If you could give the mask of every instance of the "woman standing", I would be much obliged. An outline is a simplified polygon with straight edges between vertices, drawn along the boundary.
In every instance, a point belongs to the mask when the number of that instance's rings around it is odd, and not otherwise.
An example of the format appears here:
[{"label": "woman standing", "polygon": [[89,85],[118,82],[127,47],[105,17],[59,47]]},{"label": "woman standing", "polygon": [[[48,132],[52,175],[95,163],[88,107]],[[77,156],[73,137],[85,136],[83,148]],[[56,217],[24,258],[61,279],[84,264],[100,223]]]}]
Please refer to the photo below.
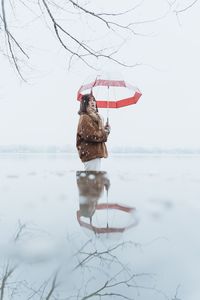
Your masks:
[{"label": "woman standing", "polygon": [[76,146],[81,160],[84,164],[85,168],[85,171],[100,171],[101,165],[101,158],[107,158],[108,154],[105,142],[107,141],[108,136],[110,132],[110,128],[109,124],[104,125],[102,120],[99,114],[98,115],[98,110],[94,96],[91,94],[86,94],[82,96],[80,104],[80,108],[79,113],[80,117],[78,125],[77,133]]}]

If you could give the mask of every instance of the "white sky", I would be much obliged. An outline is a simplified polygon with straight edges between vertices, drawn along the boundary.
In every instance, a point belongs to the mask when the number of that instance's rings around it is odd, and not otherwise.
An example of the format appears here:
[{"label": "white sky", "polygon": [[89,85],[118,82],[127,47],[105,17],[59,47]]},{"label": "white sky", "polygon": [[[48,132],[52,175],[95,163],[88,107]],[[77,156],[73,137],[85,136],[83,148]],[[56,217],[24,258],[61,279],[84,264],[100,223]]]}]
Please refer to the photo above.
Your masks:
[{"label": "white sky", "polygon": [[[143,94],[138,103],[135,105],[120,109],[110,111],[110,121],[112,129],[109,141],[109,146],[176,147],[200,147],[199,131],[200,127],[199,113],[200,109],[200,91],[199,87],[200,69],[200,61],[199,57],[200,49],[200,21],[199,16],[200,0],[193,8],[181,14],[179,18],[181,25],[179,24],[175,14],[170,14],[159,22],[141,25],[136,29],[149,36],[133,36],[122,49],[121,58],[132,59],[133,63],[143,63],[138,68],[123,68],[110,63],[98,62],[97,66],[103,70],[120,73],[123,79],[137,86]],[[77,61],[69,71],[66,54],[56,40],[44,24],[39,31],[38,22],[35,28],[27,26],[26,30],[18,30],[18,40],[25,40],[31,58],[28,66],[33,69],[26,68],[25,73],[29,83],[21,82],[4,56],[0,56],[0,145],[20,144],[37,145],[55,144],[56,145],[75,144],[76,130],[78,119],[77,112],[80,104],[76,101],[77,90],[94,71]],[[139,20],[150,19],[162,15],[166,10],[168,1],[144,1],[144,5],[133,14]],[[116,5],[116,1],[110,0],[108,8],[105,1],[96,1],[96,7],[101,6],[111,10],[112,5]],[[78,35],[88,31],[72,21],[73,28]],[[129,8],[131,1],[123,1],[123,9]],[[100,109],[100,113],[106,117],[106,111]],[[118,9],[122,8],[121,2]]]}]

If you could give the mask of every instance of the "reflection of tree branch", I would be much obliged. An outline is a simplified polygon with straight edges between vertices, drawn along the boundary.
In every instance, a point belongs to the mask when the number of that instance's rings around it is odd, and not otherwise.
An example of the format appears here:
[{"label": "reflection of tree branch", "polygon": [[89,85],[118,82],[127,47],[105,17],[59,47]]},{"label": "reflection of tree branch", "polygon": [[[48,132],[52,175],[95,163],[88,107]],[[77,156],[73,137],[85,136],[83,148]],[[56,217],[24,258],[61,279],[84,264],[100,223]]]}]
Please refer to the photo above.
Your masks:
[{"label": "reflection of tree branch", "polygon": [[174,297],[173,296],[172,300],[182,300],[179,298],[177,298],[178,293],[180,286],[179,284],[176,289],[176,291]]},{"label": "reflection of tree branch", "polygon": [[[124,242],[120,243],[115,246],[104,251],[99,251],[95,250],[94,252],[83,252],[82,250],[78,253],[80,254],[87,255],[83,260],[79,262],[79,264],[75,266],[73,270],[75,270],[79,267],[83,266],[85,263],[90,261],[95,258],[97,258],[102,259],[104,255],[109,256],[110,256],[116,260],[118,260],[118,258],[112,254],[112,252],[121,247],[123,247],[127,244],[132,244],[132,242],[128,241],[130,242]],[[104,261],[109,260],[106,258],[104,258]]]},{"label": "reflection of tree branch", "polygon": [[57,277],[58,273],[56,272],[53,278],[52,282],[51,287],[46,297],[46,300],[49,300],[55,290],[57,286],[56,281],[57,281]]},{"label": "reflection of tree branch", "polygon": [[11,276],[15,270],[16,269],[16,265],[15,267],[10,267],[9,263],[9,261],[6,265],[5,271],[2,276],[1,282],[0,293],[0,300],[3,300],[4,298],[4,294],[6,286],[8,280]]},{"label": "reflection of tree branch", "polygon": [[[9,263],[9,259],[6,264],[5,271],[3,271],[3,273],[1,277],[0,294],[0,300],[2,300],[4,299],[5,289],[7,285],[9,279],[17,268],[16,264],[15,266],[11,266],[10,261]],[[23,224],[19,223],[19,228],[14,238],[14,242],[18,241],[21,235],[24,228],[25,228],[25,224]]]},{"label": "reflection of tree branch", "polygon": [[[122,293],[116,292],[112,289],[123,285],[124,285],[128,288],[141,288],[147,290],[151,290],[157,292],[157,293],[162,295],[165,299],[168,299],[168,297],[161,291],[155,287],[150,287],[141,285],[133,284],[132,281],[135,277],[147,275],[150,275],[148,274],[134,274],[130,275],[128,279],[122,280],[117,280],[117,278],[120,272],[117,274],[112,278],[108,280],[99,288],[93,292],[81,298],[81,300],[85,300],[90,298],[98,296],[98,297],[113,296],[119,297],[123,299],[133,300],[135,298],[131,298],[126,295],[126,293]],[[117,281],[114,283],[112,283],[113,280]],[[108,288],[110,290],[112,290],[107,292]]]},{"label": "reflection of tree branch", "polygon": [[104,285],[100,288],[94,292],[88,295],[83,297],[82,299],[81,297],[81,300],[85,300],[91,298],[95,296],[99,296],[100,298],[106,296],[114,296],[119,297],[130,300],[133,299],[125,296],[125,295],[118,293],[111,292],[109,293],[102,293],[104,294],[100,293],[105,290],[107,288],[109,288],[109,281],[106,281]]},{"label": "reflection of tree branch", "polygon": [[19,240],[20,236],[22,233],[22,232],[26,227],[26,225],[25,224],[21,224],[19,221],[18,226],[19,224],[19,228],[14,238],[14,242],[17,242]]},{"label": "reflection of tree branch", "polygon": [[[43,282],[39,288],[37,288],[37,290],[30,286],[29,287],[27,283],[23,283],[24,287],[32,292],[34,292],[26,299],[28,300],[32,299],[35,295],[38,295],[38,297],[41,296],[40,298],[40,300],[42,296],[43,296],[45,288],[46,288],[47,284],[46,282]],[[41,293],[41,289],[43,289],[42,291]]]},{"label": "reflection of tree branch", "polygon": [[[138,245],[131,241],[126,241],[115,244],[105,249],[106,248],[97,249],[92,239],[90,239],[82,245],[81,245],[79,250],[72,256],[66,258],[69,259],[73,258],[81,260],[77,264],[77,261],[73,262],[77,265],[72,269],[72,272],[76,271],[72,276],[76,280],[78,286],[74,291],[75,295],[67,295],[65,290],[62,292],[65,294],[59,296],[55,295],[55,291],[61,292],[58,288],[60,284],[57,279],[61,280],[67,277],[62,277],[66,271],[64,261],[58,263],[56,267],[48,278],[39,278],[36,287],[33,282],[25,280],[21,281],[18,279],[11,282],[10,278],[14,276],[15,271],[18,266],[15,265],[9,261],[5,265],[0,282],[0,300],[4,300],[8,298],[7,293],[11,292],[10,300],[15,298],[15,293],[20,292],[23,298],[28,300],[35,299],[41,299],[45,300],[56,299],[72,299],[83,300],[92,299],[96,297],[100,299],[104,297],[114,297],[114,299],[120,299],[133,300],[132,294],[140,289],[154,292],[159,294],[166,299],[169,299],[164,293],[155,286],[151,285],[149,280],[152,274],[146,273],[136,273],[132,268],[130,263],[128,268],[121,258],[117,256],[118,252],[122,253],[122,249],[128,245]],[[19,241],[22,236],[23,230],[27,227],[19,222],[19,227],[13,239],[15,243]],[[148,276],[148,283],[138,284],[140,277],[144,283],[144,276]],[[173,300],[181,300],[177,298],[178,288],[177,289]],[[90,268],[94,268],[97,273],[91,272]],[[93,280],[95,280],[95,286],[91,285]],[[92,267],[88,264],[92,259]],[[77,282],[77,273],[80,276]],[[67,279],[62,286],[66,285]],[[126,258],[126,253],[122,256]],[[105,266],[109,267],[106,270]],[[81,277],[82,272],[84,277]],[[49,273],[49,266],[48,268],[48,275]]]},{"label": "reflection of tree branch", "polygon": [[[100,299],[104,297],[113,297],[123,299],[131,300],[136,299],[128,295],[130,295],[135,291],[145,290],[154,292],[160,295],[165,299],[169,299],[165,293],[154,285],[144,284],[139,284],[137,279],[146,276],[150,277],[154,274],[147,273],[135,273],[129,264],[129,269],[113,252],[128,243],[126,242],[122,242],[107,249],[103,251],[96,249],[93,251],[88,251],[85,249],[88,244],[88,241],[81,249],[77,254],[83,255],[85,256],[73,270],[76,270],[83,267],[85,271],[88,267],[93,268],[97,259],[101,259],[103,263],[109,261],[116,264],[114,268],[113,264],[109,266],[109,270],[113,269],[114,270],[119,267],[121,267],[119,271],[113,275],[111,271],[106,275],[107,279],[99,287],[92,291],[89,291],[89,285],[83,292],[83,288],[79,290],[79,294],[71,298],[75,297],[79,300],[84,300],[99,297]],[[86,265],[92,260],[94,260],[92,266]],[[100,268],[101,275],[104,271],[105,265],[101,263],[104,267],[102,271]],[[154,242],[159,238],[146,244],[146,246]],[[134,245],[138,245],[132,242],[128,242],[129,244]],[[130,292],[126,290],[130,288]],[[124,290],[124,286],[126,287]],[[112,258],[112,260],[109,259]]]},{"label": "reflection of tree branch", "polygon": [[[27,300],[29,300],[35,297],[35,296],[39,297],[36,299],[43,299],[48,300],[52,298],[54,292],[58,286],[57,279],[57,278],[59,271],[55,271],[57,272],[53,272],[53,275],[42,283],[39,288],[34,288],[26,283],[27,284],[23,283],[23,284],[26,289],[32,292],[32,293],[28,298],[27,296]],[[48,290],[47,292],[47,288],[49,285],[50,283],[49,292]],[[47,295],[46,296],[43,294],[47,293]],[[52,280],[51,285],[50,282],[51,280]]]}]

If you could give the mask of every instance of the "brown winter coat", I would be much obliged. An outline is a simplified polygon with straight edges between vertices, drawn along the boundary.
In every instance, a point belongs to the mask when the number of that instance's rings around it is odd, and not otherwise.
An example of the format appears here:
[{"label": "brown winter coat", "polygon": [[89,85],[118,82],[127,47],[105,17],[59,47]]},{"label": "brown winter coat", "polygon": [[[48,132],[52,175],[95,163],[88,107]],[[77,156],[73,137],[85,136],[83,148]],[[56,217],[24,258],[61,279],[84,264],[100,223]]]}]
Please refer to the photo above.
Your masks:
[{"label": "brown winter coat", "polygon": [[94,159],[99,158],[105,158],[108,156],[107,149],[105,143],[107,141],[107,137],[108,135],[103,126],[100,126],[100,124],[96,118],[95,119],[92,115],[85,113],[84,113],[80,115],[80,117],[77,132],[76,146],[79,154],[80,159],[84,162]]}]

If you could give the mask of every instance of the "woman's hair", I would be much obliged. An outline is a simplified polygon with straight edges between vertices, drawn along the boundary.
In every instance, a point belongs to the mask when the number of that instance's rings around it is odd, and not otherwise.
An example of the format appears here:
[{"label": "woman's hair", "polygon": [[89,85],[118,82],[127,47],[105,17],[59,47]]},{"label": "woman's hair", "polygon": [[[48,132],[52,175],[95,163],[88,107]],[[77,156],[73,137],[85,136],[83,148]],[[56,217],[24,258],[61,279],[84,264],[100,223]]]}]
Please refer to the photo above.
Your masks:
[{"label": "woman's hair", "polygon": [[[78,112],[79,114],[86,113],[87,113],[87,108],[89,104],[90,97],[93,97],[95,99],[93,95],[92,94],[91,92],[90,94],[86,94],[82,96],[80,103],[80,108]],[[96,104],[96,112],[98,112],[98,109]]]}]

